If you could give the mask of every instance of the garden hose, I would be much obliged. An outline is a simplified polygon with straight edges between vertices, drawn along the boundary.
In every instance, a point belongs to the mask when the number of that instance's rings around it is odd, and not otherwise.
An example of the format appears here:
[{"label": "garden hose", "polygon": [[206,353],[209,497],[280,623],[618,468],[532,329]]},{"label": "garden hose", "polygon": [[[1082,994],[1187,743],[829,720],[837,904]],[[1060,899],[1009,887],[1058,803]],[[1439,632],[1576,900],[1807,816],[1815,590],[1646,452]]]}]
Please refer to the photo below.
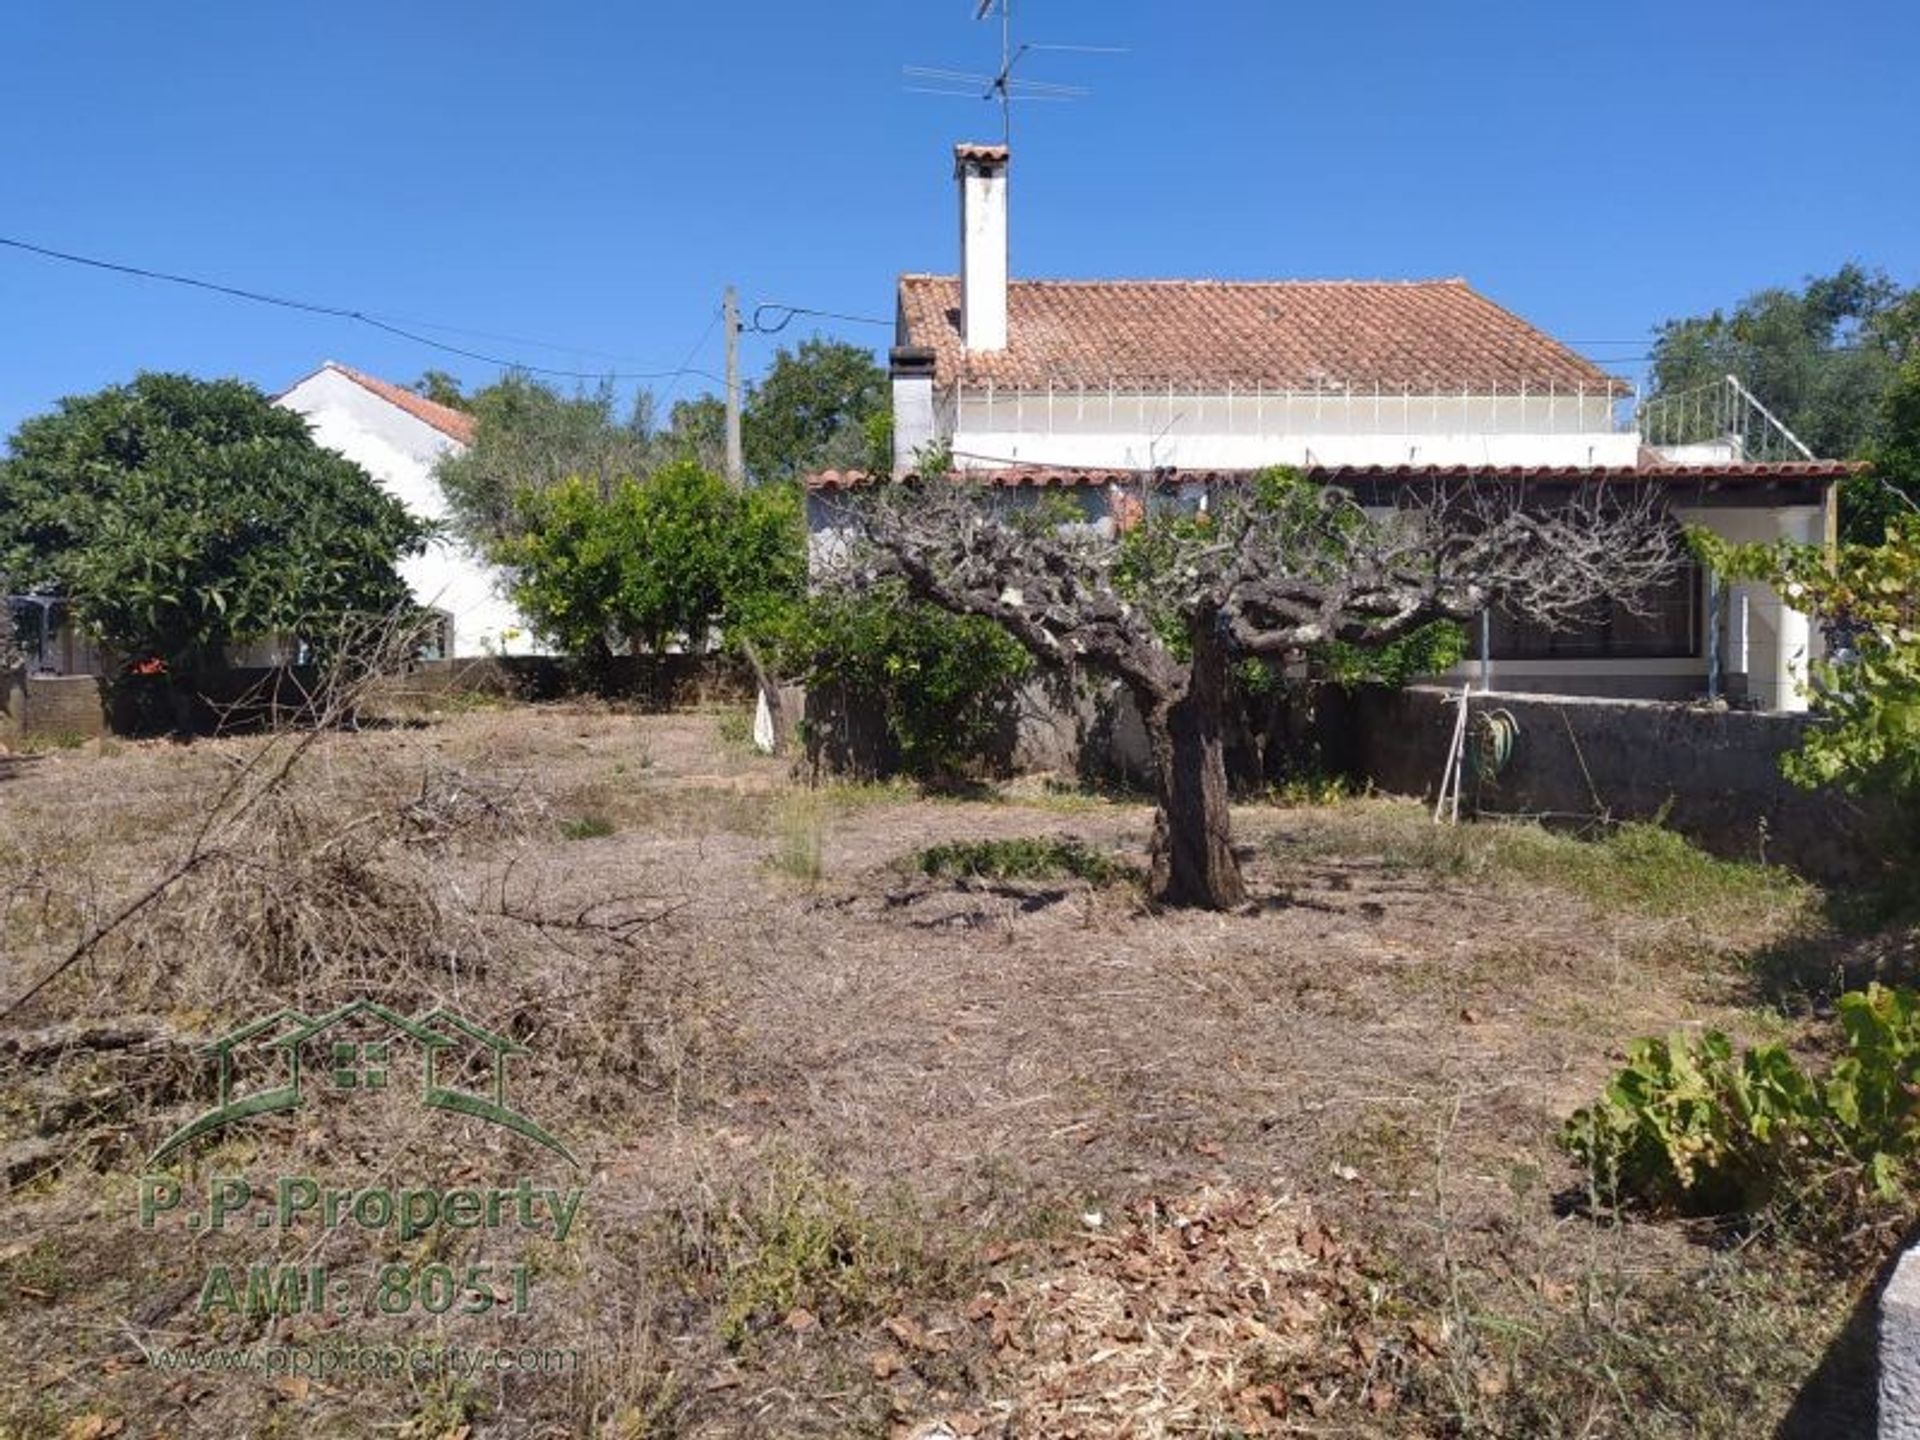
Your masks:
[{"label": "garden hose", "polygon": [[1516,717],[1506,709],[1479,712],[1473,717],[1469,756],[1469,762],[1476,777],[1485,780],[1495,779],[1510,762],[1520,730]]}]

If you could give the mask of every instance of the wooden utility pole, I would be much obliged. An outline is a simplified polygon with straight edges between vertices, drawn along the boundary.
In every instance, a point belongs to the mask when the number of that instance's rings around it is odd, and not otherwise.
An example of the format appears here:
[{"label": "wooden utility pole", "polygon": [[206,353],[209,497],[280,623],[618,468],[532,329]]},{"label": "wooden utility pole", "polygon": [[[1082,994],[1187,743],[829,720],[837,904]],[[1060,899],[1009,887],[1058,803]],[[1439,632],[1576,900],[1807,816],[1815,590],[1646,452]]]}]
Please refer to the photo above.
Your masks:
[{"label": "wooden utility pole", "polygon": [[745,479],[742,434],[741,393],[738,354],[739,320],[736,291],[730,284],[726,289],[724,299],[726,405],[726,474],[728,482],[737,489],[743,487]]}]

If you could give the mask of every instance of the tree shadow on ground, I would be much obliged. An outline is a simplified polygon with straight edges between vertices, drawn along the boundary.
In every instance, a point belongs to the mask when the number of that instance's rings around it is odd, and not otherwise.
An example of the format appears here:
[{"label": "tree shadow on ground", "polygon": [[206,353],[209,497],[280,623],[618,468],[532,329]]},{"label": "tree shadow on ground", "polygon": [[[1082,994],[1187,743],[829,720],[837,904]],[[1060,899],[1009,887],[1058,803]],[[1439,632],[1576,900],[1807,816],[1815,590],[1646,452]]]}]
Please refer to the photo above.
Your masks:
[{"label": "tree shadow on ground", "polygon": [[25,754],[0,754],[0,782],[18,778],[31,766],[44,758],[35,752]]},{"label": "tree shadow on ground", "polygon": [[1798,927],[1754,951],[1747,959],[1749,1002],[1792,1012],[1829,1013],[1840,994],[1875,983],[1906,986],[1920,985],[1920,916],[1912,888],[1904,886],[1883,891],[1836,893],[1827,900],[1818,921]]}]

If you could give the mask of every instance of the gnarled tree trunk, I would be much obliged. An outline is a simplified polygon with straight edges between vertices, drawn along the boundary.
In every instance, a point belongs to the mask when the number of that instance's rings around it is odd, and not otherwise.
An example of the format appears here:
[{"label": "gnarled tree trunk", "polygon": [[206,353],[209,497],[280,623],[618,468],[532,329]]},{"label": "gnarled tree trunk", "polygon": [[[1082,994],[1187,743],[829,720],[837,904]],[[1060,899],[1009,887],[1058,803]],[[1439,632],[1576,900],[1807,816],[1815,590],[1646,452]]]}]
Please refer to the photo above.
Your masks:
[{"label": "gnarled tree trunk", "polygon": [[1158,805],[1151,846],[1150,897],[1159,904],[1220,910],[1245,904],[1246,888],[1231,845],[1229,798],[1223,733],[1228,657],[1212,624],[1196,625],[1189,684],[1178,700],[1162,700],[1143,706],[1153,754]]}]

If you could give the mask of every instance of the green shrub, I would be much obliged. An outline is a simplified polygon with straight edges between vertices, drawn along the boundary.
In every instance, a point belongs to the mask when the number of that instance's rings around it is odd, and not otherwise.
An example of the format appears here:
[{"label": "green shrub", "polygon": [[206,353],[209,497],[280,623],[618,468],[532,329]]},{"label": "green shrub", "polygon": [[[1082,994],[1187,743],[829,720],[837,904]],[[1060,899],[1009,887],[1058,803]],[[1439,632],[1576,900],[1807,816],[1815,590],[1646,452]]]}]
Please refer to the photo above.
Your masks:
[{"label": "green shrub", "polygon": [[1267,803],[1285,808],[1314,808],[1335,805],[1351,798],[1357,793],[1354,783],[1345,777],[1312,768],[1304,768],[1268,786],[1263,796]]},{"label": "green shrub", "polygon": [[752,718],[745,710],[730,709],[721,713],[717,721],[718,736],[722,744],[732,750],[753,749]]},{"label": "green shrub", "polygon": [[996,624],[974,617],[958,617],[910,599],[898,585],[882,585],[855,595],[830,592],[816,597],[797,615],[781,643],[792,667],[804,674],[809,685],[835,686],[851,698],[871,703],[882,714],[903,771],[919,779],[946,780],[976,772],[1032,666],[1031,658]]},{"label": "green shrub", "polygon": [[1769,1210],[1785,1223],[1812,1230],[1845,1226],[1864,1213],[1899,1200],[1911,1190],[1920,1130],[1920,993],[1875,985],[1839,1000],[1844,1049],[1822,1081],[1806,1073],[1778,1043],[1736,1053],[1720,1032],[1638,1041],[1597,1104],[1576,1112],[1563,1131],[1563,1142],[1590,1172],[1597,1195],[1609,1201],[1631,1200],[1668,1214],[1754,1216]]},{"label": "green shrub", "polygon": [[584,840],[607,837],[615,834],[617,828],[614,822],[603,814],[591,813],[561,822],[560,830],[563,837],[570,840]]},{"label": "green shrub", "polygon": [[918,853],[913,864],[925,875],[947,878],[981,878],[999,880],[1054,880],[1072,877],[1102,887],[1127,877],[1130,872],[1120,861],[1075,839],[1019,839],[942,843]]}]

